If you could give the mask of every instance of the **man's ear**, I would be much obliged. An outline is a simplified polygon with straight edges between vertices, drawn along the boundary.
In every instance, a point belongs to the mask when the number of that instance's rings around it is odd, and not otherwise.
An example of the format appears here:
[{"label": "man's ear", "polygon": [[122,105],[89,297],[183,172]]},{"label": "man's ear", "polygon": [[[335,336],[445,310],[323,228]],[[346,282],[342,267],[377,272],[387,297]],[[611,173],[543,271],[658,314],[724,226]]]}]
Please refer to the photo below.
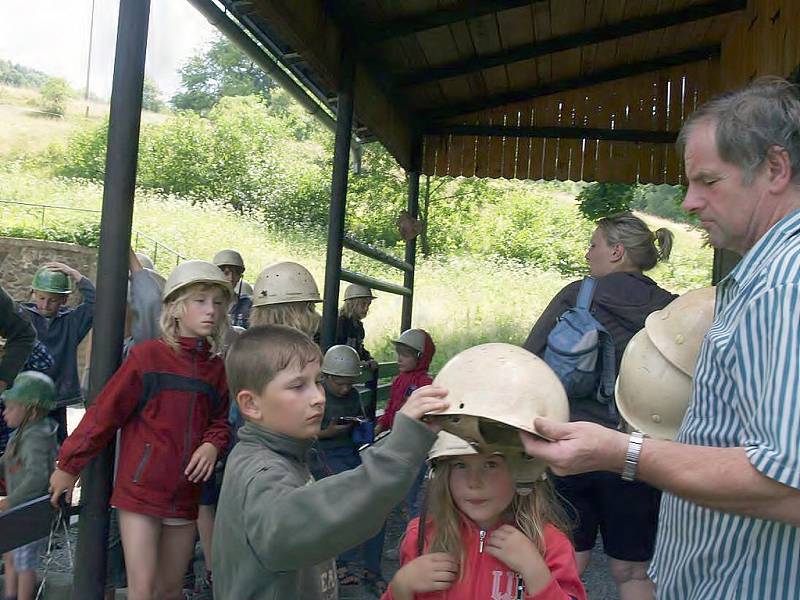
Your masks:
[{"label": "man's ear", "polygon": [[262,412],[261,408],[252,392],[248,390],[241,390],[237,395],[235,399],[239,408],[240,413],[244,416],[252,420],[260,421],[262,417]]},{"label": "man's ear", "polygon": [[769,187],[773,193],[782,193],[790,183],[792,178],[791,165],[791,160],[787,150],[778,146],[772,146],[768,151],[765,161],[769,180]]}]

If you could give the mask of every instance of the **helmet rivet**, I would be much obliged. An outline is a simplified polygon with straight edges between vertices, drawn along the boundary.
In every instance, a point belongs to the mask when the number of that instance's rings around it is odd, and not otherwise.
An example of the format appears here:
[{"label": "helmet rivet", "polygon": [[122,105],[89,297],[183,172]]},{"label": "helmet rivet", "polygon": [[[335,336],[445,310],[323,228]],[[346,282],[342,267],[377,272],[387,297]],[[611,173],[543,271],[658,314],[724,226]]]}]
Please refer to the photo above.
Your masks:
[{"label": "helmet rivet", "polygon": [[463,409],[465,406],[464,402],[459,404],[459,409]]},{"label": "helmet rivet", "polygon": [[653,415],[652,414],[652,418],[653,422],[658,424],[661,423],[661,416],[657,414]]},{"label": "helmet rivet", "polygon": [[677,334],[675,337],[675,343],[679,345],[683,344],[685,341],[685,336],[682,334]]}]

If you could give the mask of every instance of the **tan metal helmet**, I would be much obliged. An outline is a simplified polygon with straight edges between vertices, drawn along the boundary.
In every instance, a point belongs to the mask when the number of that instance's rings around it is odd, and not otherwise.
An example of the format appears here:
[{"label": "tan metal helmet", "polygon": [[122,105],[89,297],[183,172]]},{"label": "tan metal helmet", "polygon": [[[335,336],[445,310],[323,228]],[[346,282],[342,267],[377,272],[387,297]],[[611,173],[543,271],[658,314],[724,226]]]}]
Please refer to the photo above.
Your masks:
[{"label": "tan metal helmet", "polygon": [[[523,452],[514,451],[504,455],[511,474],[516,483],[521,484],[532,483],[542,478],[547,468],[547,464],[540,460],[529,457]],[[478,454],[478,450],[463,439],[446,431],[441,431],[429,452],[427,459],[429,463],[434,464],[437,460],[451,457]]]},{"label": "tan metal helmet", "polygon": [[415,350],[420,354],[424,353],[426,337],[425,333],[419,329],[409,329],[401,333],[401,334],[397,339],[393,340],[393,343],[407,346]]},{"label": "tan metal helmet", "polygon": [[457,435],[484,452],[499,451],[509,456],[508,450],[521,451],[518,430],[535,433],[534,421],[537,416],[564,422],[569,420],[569,405],[563,386],[551,368],[542,359],[524,349],[507,343],[490,343],[473,347],[455,355],[439,372],[433,383],[447,389],[449,408],[440,415],[444,429]]},{"label": "tan metal helmet", "polygon": [[273,264],[267,267],[259,274],[254,286],[253,307],[294,302],[321,302],[317,285],[309,271],[303,266],[297,263],[287,261]]},{"label": "tan metal helmet", "polygon": [[145,254],[140,252],[136,252],[135,254],[140,264],[143,268],[151,270],[156,270],[154,264],[152,260],[149,256]]},{"label": "tan metal helmet", "polygon": [[356,284],[351,284],[345,289],[344,299],[347,300],[359,298],[367,298],[374,299],[377,297],[373,295],[371,288],[362,285]]},{"label": "tan metal helmet", "polygon": [[220,269],[215,265],[209,262],[201,260],[188,260],[176,266],[170,274],[166,281],[163,292],[162,298],[165,302],[178,291],[192,284],[202,283],[218,285],[227,291],[229,298],[232,297],[232,289],[229,283],[225,278]]},{"label": "tan metal helmet", "polygon": [[670,440],[676,436],[690,401],[692,386],[692,377],[681,370],[664,356],[652,341],[649,333],[645,328],[634,335],[628,344],[622,358],[619,374],[616,384],[616,402],[619,413],[631,427],[655,438]]},{"label": "tan metal helmet", "polygon": [[361,374],[361,363],[360,358],[356,350],[349,346],[345,345],[334,345],[328,349],[324,356],[321,368],[322,372],[328,375],[343,377],[359,377]]},{"label": "tan metal helmet", "polygon": [[666,358],[691,378],[693,376],[702,341],[713,323],[715,302],[715,287],[708,287],[686,292],[662,309],[652,313],[646,318],[645,326],[651,340]]},{"label": "tan metal helmet", "polygon": [[227,266],[235,266],[240,268],[244,273],[245,267],[243,259],[241,255],[238,251],[231,249],[225,249],[216,253],[211,261],[218,267]]}]

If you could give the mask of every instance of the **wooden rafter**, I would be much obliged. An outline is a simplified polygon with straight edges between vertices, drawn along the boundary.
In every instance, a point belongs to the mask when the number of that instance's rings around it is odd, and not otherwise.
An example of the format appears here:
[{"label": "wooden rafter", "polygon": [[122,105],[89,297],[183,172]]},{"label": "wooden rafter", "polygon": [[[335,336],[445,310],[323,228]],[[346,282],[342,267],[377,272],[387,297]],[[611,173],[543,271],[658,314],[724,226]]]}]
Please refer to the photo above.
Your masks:
[{"label": "wooden rafter", "polygon": [[521,127],[494,125],[433,125],[426,128],[425,133],[431,135],[444,135],[490,137],[524,138],[565,139],[583,139],[664,144],[670,144],[676,141],[678,133],[674,131],[661,131],[626,129],[618,129],[579,127]]}]

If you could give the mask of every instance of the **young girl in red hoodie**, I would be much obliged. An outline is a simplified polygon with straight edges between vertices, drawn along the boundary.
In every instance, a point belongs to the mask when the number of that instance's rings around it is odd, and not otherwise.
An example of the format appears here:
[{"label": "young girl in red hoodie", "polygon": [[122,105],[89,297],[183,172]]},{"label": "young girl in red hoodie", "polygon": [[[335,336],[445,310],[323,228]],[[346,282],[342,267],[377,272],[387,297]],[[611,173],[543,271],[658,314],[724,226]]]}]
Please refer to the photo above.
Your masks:
[{"label": "young girl in red hoodie", "polygon": [[216,353],[227,329],[227,311],[233,292],[218,267],[205,261],[186,261],[175,268],[165,284],[160,338],[137,344],[85,414],[77,429],[66,439],[60,451],[58,465],[50,479],[54,503],[65,490],[70,495],[81,469],[111,441],[117,429],[121,429],[119,456],[111,504],[119,510],[119,520],[129,587],[128,596],[131,600],[181,599],[181,584],[194,547],[197,515],[202,483],[212,475],[218,455],[228,446],[230,433],[227,421],[229,402],[223,361]]},{"label": "young girl in red hoodie", "polygon": [[[400,548],[401,566],[381,600],[586,600],[586,594],[577,572],[574,550],[565,532],[569,530],[558,509],[550,483],[542,478],[543,466],[523,458],[507,459],[499,454],[480,454],[467,443],[453,435],[442,432],[428,455],[432,470],[428,492],[427,515],[410,522]],[[534,479],[537,483],[521,485],[516,480],[527,481]]]}]

